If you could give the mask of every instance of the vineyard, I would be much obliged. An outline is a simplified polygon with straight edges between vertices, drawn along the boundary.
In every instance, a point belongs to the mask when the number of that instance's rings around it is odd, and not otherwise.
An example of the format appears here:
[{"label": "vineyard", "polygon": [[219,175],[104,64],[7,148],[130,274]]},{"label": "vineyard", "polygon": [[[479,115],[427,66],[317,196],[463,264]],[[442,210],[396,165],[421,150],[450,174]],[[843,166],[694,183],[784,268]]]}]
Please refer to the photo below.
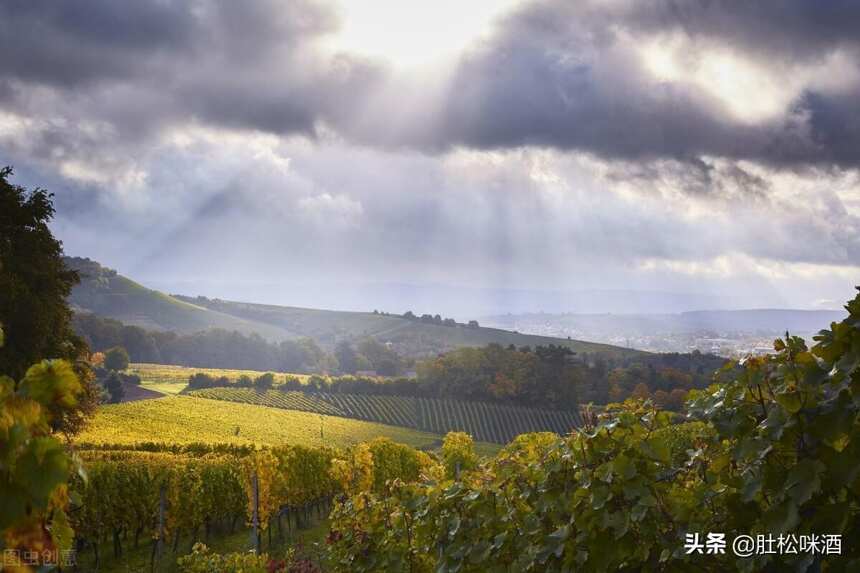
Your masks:
[{"label": "vineyard", "polygon": [[184,452],[121,450],[84,450],[80,452],[87,474],[86,480],[77,478],[71,486],[80,495],[72,513],[72,522],[79,546],[92,554],[91,565],[97,570],[106,555],[105,548],[110,547],[113,560],[142,545],[152,544],[149,567],[160,569],[191,549],[193,544],[232,534],[247,526],[251,528],[252,545],[259,553],[265,542],[270,550],[294,531],[328,515],[335,495],[364,489],[378,491],[391,479],[415,481],[422,470],[429,468],[433,460],[424,453],[382,438],[346,449],[288,446],[259,450],[222,446],[207,449],[199,445]]},{"label": "vineyard", "polygon": [[189,392],[189,396],[309,412],[405,427],[438,434],[444,434],[451,431],[462,431],[472,435],[475,440],[500,444],[508,443],[521,433],[546,431],[564,435],[579,425],[579,416],[577,412],[515,407],[479,402],[383,395],[344,394],[276,390],[262,391],[249,388],[211,388]]},{"label": "vineyard", "polygon": [[[585,415],[583,430],[564,437],[548,434],[522,435],[488,463],[477,462],[464,439],[447,437],[443,452],[448,479],[394,484],[385,494],[363,493],[336,505],[331,515],[330,558],[336,570],[356,572],[400,571],[481,573],[485,571],[814,571],[860,572],[860,294],[847,305],[851,317],[820,332],[812,349],[796,335],[775,341],[773,355],[747,358],[737,369],[726,367],[711,388],[693,393],[686,406],[688,423],[639,399],[609,406],[599,416]],[[718,532],[726,550],[699,551],[695,545],[709,532]],[[737,540],[750,541],[749,552]]]},{"label": "vineyard", "polygon": [[426,447],[439,441],[440,436],[412,429],[307,412],[270,408],[257,405],[213,401],[189,396],[168,396],[162,398],[102,406],[84,432],[77,437],[76,442],[82,444],[134,444],[146,442],[159,442],[181,444],[200,442],[245,445],[279,446],[285,444],[312,446],[345,446],[382,436],[417,447]]}]

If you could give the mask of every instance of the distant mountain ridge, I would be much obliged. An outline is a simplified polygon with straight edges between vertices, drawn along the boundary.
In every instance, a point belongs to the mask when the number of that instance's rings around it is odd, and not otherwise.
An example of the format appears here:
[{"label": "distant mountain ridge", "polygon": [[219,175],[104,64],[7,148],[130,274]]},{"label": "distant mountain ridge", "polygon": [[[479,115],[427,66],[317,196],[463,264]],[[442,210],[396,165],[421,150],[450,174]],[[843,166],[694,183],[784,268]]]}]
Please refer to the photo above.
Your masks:
[{"label": "distant mountain ridge", "polygon": [[521,347],[554,344],[566,346],[579,353],[625,356],[640,354],[636,351],[604,344],[567,339],[522,334],[505,330],[464,325],[429,324],[419,319],[410,320],[401,316],[367,312],[350,312],[269,305],[166,294],[146,287],[89,259],[65,257],[66,265],[80,273],[82,282],[74,288],[69,300],[76,311],[91,313],[148,329],[177,331],[187,333],[214,328],[239,331],[245,334],[256,333],[272,342],[308,336],[330,351],[339,340],[358,340],[365,337],[371,337],[392,345],[399,354],[409,357],[430,356],[464,346],[482,346],[492,343]]},{"label": "distant mountain ridge", "polygon": [[780,335],[786,332],[810,334],[827,327],[833,322],[842,320],[847,315],[846,311],[778,309],[749,309],[745,310],[712,310],[690,311],[673,314],[580,314],[572,313],[558,314],[540,313],[514,314],[485,317],[485,321],[503,328],[517,328],[524,322],[579,329],[596,333],[606,333],[619,330],[630,333],[689,332],[708,330],[719,332],[757,332]]}]

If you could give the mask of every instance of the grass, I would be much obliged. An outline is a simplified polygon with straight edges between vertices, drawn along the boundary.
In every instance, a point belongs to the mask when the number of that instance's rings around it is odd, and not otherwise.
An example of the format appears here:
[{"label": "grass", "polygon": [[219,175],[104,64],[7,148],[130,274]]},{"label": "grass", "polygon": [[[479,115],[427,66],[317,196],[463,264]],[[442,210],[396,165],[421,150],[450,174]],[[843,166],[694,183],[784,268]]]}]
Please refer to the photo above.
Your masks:
[{"label": "grass", "polygon": [[289,444],[312,446],[345,446],[383,436],[414,447],[427,447],[441,440],[440,435],[412,429],[338,417],[252,405],[185,396],[167,396],[163,398],[101,406],[87,429],[76,438],[79,443],[110,444],[132,444],[144,442],[159,442],[183,444],[197,442],[265,445],[270,446]]},{"label": "grass", "polygon": [[[115,558],[110,549],[110,543],[102,543],[99,571],[103,573],[150,573],[150,561],[152,548],[151,540],[141,540],[140,547],[134,548],[129,541],[124,544],[126,548],[120,558]],[[281,558],[289,546],[301,546],[303,554],[310,556],[315,555],[314,544],[322,544],[329,530],[328,518],[318,520],[314,519],[306,529],[294,530],[285,533],[286,543],[279,543],[274,535],[272,546],[268,545],[268,537],[265,532],[262,536],[262,551],[274,558]],[[253,549],[250,530],[240,526],[234,533],[211,537],[206,543],[213,553],[247,552]],[[204,540],[184,536],[180,541],[179,550],[176,554],[172,553],[169,542],[157,571],[177,571],[176,561],[178,557],[190,553],[190,548],[195,542]],[[94,570],[95,562],[93,550],[89,546],[76,555],[78,567],[83,571]]]},{"label": "grass", "polygon": [[[191,375],[197,373],[204,373],[214,377],[225,376],[233,381],[237,380],[242,376],[248,376],[254,379],[266,371],[233,369],[203,368],[144,363],[132,363],[129,368],[130,372],[140,376],[143,387],[166,394],[177,394],[184,390]],[[276,374],[276,383],[283,382],[286,376],[295,377],[304,382],[309,376],[304,374]]]}]

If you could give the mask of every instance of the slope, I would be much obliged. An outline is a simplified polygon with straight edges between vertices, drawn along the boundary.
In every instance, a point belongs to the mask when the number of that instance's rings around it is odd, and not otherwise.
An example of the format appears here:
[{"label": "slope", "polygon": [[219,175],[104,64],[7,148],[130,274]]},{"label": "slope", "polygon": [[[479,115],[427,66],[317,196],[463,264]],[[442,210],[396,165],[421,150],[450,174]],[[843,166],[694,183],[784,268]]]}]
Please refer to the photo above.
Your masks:
[{"label": "slope", "polygon": [[188,396],[338,416],[405,427],[440,434],[455,431],[465,431],[479,441],[504,444],[523,433],[549,431],[564,435],[581,424],[578,412],[519,407],[481,402],[402,396],[329,393],[273,390],[261,391],[249,388],[233,388],[219,387],[188,392]]},{"label": "slope", "polygon": [[487,328],[450,322],[446,324],[430,322],[416,317],[409,319],[399,316],[367,312],[336,311],[249,303],[167,294],[147,288],[90,259],[66,257],[65,264],[81,273],[81,283],[73,289],[69,302],[79,312],[89,312],[143,328],[189,333],[214,328],[239,331],[244,334],[256,333],[272,342],[308,336],[329,351],[341,340],[357,341],[365,337],[372,337],[389,344],[402,356],[414,358],[430,356],[465,346],[482,346],[492,343],[521,347],[554,344],[566,346],[579,353],[597,353],[619,357],[642,354],[638,351],[604,344],[525,334],[493,328]]},{"label": "slope", "polygon": [[147,442],[159,442],[180,444],[193,442],[268,445],[344,446],[382,436],[416,447],[427,447],[441,438],[437,435],[412,429],[352,419],[254,405],[211,400],[186,396],[172,396],[155,399],[101,406],[90,424],[76,439],[77,444],[133,444]]},{"label": "slope", "polygon": [[239,331],[245,334],[256,333],[271,340],[280,340],[295,338],[294,334],[283,328],[268,323],[259,323],[243,318],[222,313],[184,301],[141,285],[90,259],[65,257],[66,266],[79,272],[82,281],[73,290],[68,300],[76,312],[91,312],[99,316],[115,319],[127,324],[155,330],[169,330],[188,333],[214,328]]},{"label": "slope", "polygon": [[401,316],[364,312],[325,310],[231,301],[201,297],[194,298],[179,296],[179,300],[228,315],[289,330],[296,335],[314,338],[321,346],[331,349],[340,340],[358,340],[368,336],[391,345],[399,354],[409,357],[423,357],[435,355],[466,346],[484,346],[491,343],[521,347],[555,344],[569,347],[578,353],[601,354],[622,357],[643,354],[639,351],[605,344],[519,333],[495,328],[476,327],[463,324],[444,324],[430,323],[416,318],[408,319]]}]

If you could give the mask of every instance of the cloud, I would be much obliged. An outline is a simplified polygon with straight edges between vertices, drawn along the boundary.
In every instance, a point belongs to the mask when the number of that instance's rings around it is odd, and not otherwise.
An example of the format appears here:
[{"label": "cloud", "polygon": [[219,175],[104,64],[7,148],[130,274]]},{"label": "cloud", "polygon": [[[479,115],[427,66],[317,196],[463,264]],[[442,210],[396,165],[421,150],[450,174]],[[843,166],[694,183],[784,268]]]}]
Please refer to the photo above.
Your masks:
[{"label": "cloud", "polygon": [[75,140],[75,124],[79,118],[110,125],[116,142],[136,144],[164,128],[191,122],[283,134],[298,133],[314,135],[316,124],[335,114],[346,98],[360,101],[377,72],[372,64],[346,55],[326,55],[316,48],[316,41],[338,29],[337,16],[329,6],[309,0],[285,3],[262,0],[241,5],[221,0],[194,2],[136,2],[127,6],[106,0],[89,0],[83,3],[56,3],[39,0],[4,2],[0,8],[0,99],[7,110],[27,117],[67,120],[66,140]]},{"label": "cloud", "polygon": [[[581,150],[616,159],[637,160],[664,158],[684,161],[706,156],[753,160],[782,166],[825,165],[856,167],[860,158],[860,128],[856,108],[846,104],[860,95],[856,57],[860,43],[844,22],[835,23],[840,14],[857,25],[860,9],[824,10],[820,20],[807,27],[800,25],[809,3],[790,3],[785,14],[781,4],[735,9],[722,2],[572,3],[552,0],[530,2],[502,22],[492,37],[463,58],[452,84],[436,141],[489,149],[532,145]],[[651,70],[643,47],[656,46],[670,60],[662,65],[678,69],[668,80]],[[796,92],[793,98],[772,100],[788,89]],[[847,83],[834,85],[833,76],[847,78]],[[836,57],[840,51],[855,54],[853,58]],[[822,34],[833,23],[833,35]],[[819,70],[825,64],[829,67],[826,75]],[[796,53],[802,53],[803,62],[796,61]],[[794,42],[792,49],[778,50]],[[683,48],[667,51],[674,44]],[[736,89],[746,81],[747,89]]]},{"label": "cloud", "polygon": [[675,160],[695,165],[703,156],[762,162],[792,168],[816,164],[855,169],[860,161],[860,119],[854,102],[860,94],[860,45],[854,32],[860,23],[860,9],[850,2],[824,8],[804,2],[732,4],[702,1],[600,2],[528,1],[496,23],[494,32],[460,55],[449,73],[394,71],[383,62],[326,50],[323,40],[337,35],[340,24],[335,6],[309,0],[286,3],[264,0],[239,5],[222,0],[191,2],[139,2],[126,6],[105,0],[61,4],[37,0],[5,2],[0,9],[0,105],[19,116],[54,121],[52,140],[34,148],[63,145],[87,155],[96,151],[77,132],[83,121],[108,127],[107,148],[145,144],[161,130],[192,123],[219,128],[252,130],[280,135],[301,134],[314,138],[330,133],[357,144],[443,153],[460,146],[487,150],[533,146],[582,151],[621,161]]},{"label": "cloud", "polygon": [[603,288],[620,284],[659,289],[770,289],[800,283],[807,299],[840,298],[860,270],[860,130],[857,7],[841,3],[822,7],[799,1],[737,4],[718,1],[527,1],[496,22],[490,32],[439,69],[407,69],[326,47],[342,26],[336,6],[313,0],[236,2],[224,0],[60,3],[14,0],[0,4],[0,152],[27,183],[56,190],[59,215],[55,227],[71,253],[95,257],[134,275],[185,279],[242,276],[249,280],[396,281],[533,288]]}]

